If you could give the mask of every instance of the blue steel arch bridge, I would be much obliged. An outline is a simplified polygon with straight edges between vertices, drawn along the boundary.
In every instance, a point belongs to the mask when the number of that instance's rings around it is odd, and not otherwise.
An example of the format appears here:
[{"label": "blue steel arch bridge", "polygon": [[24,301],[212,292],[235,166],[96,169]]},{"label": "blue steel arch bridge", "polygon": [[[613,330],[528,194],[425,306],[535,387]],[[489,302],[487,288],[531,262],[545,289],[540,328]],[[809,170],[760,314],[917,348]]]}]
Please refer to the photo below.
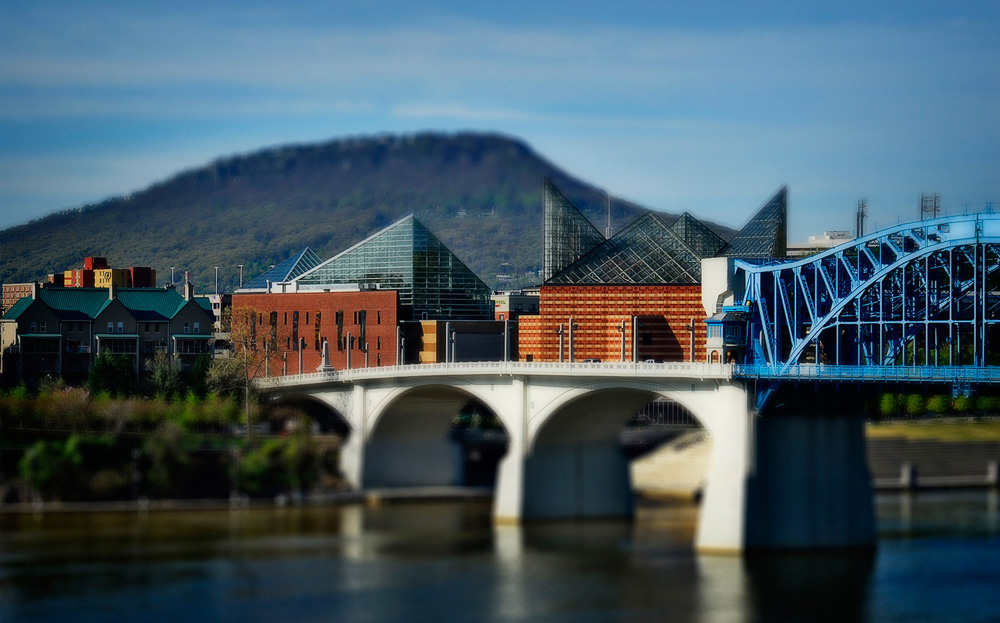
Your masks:
[{"label": "blue steel arch bridge", "polygon": [[772,261],[735,260],[733,285],[736,305],[727,309],[744,318],[746,331],[741,337],[744,363],[736,366],[737,376],[775,379],[804,378],[844,380],[946,381],[959,391],[973,384],[1000,382],[1000,218],[989,205],[985,213],[950,216],[899,225],[870,234],[815,255],[796,260]]}]

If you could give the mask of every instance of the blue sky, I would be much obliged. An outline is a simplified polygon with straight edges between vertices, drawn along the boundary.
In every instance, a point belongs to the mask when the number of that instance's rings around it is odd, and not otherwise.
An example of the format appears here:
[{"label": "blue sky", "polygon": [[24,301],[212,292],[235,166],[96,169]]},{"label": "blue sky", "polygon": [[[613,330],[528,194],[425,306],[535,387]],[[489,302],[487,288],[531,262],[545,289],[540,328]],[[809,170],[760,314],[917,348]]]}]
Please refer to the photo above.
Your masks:
[{"label": "blue sky", "polygon": [[550,160],[584,180],[654,209],[683,211],[738,227],[784,183],[790,188],[790,240],[796,241],[829,229],[853,229],[853,212],[859,197],[870,199],[871,227],[916,219],[921,192],[939,192],[948,211],[981,210],[989,200],[1000,204],[1000,3],[994,2],[757,2],[577,2],[564,4],[435,2],[300,2],[287,9],[259,2],[0,2],[0,228],[138,189],[219,157],[275,145],[386,133],[473,130],[500,132],[523,139]]}]

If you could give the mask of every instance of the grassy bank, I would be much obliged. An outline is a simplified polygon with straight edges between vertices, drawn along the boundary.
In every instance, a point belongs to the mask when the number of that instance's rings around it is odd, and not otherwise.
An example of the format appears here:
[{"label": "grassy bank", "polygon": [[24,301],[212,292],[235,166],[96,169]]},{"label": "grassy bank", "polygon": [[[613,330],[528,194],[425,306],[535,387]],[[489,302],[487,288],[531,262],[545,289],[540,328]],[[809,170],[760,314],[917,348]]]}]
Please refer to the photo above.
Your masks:
[{"label": "grassy bank", "polygon": [[953,442],[984,441],[1000,442],[1000,419],[989,420],[942,419],[938,420],[925,420],[871,423],[867,428],[867,437],[873,438],[902,437],[913,440],[933,440]]}]

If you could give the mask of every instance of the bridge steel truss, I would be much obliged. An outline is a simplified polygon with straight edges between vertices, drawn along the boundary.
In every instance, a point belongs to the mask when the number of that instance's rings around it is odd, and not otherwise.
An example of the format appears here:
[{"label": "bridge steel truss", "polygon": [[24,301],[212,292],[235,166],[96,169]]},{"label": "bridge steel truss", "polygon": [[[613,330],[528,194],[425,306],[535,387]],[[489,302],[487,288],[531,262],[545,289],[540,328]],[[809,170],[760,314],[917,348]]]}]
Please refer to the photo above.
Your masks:
[{"label": "bridge steel truss", "polygon": [[1000,214],[982,213],[925,220],[882,230],[801,260],[766,265],[737,259],[736,270],[744,275],[743,304],[749,313],[746,362],[754,366],[766,366],[784,376],[800,366],[813,364],[857,367],[900,366],[1000,366]]}]

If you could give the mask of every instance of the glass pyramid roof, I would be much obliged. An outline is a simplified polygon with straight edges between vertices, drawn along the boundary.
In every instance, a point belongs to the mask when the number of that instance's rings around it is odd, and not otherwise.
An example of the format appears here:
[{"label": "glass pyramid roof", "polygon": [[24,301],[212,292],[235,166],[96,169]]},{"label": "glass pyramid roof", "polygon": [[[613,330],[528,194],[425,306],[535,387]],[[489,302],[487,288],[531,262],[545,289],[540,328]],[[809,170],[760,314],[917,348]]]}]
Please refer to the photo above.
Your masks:
[{"label": "glass pyramid roof", "polygon": [[746,259],[759,259],[782,258],[786,257],[787,215],[787,187],[783,187],[757,213],[733,238],[722,252],[723,256]]},{"label": "glass pyramid roof", "polygon": [[639,284],[687,284],[701,282],[701,256],[685,242],[683,238],[655,212],[648,212],[620,232],[545,282],[554,285]]},{"label": "glass pyramid roof", "polygon": [[543,280],[547,281],[606,240],[604,236],[547,177],[544,181],[544,261]]},{"label": "glass pyramid roof", "polygon": [[696,254],[703,258],[716,256],[726,245],[726,241],[707,226],[687,212],[684,212],[670,227]]},{"label": "glass pyramid roof", "polygon": [[411,214],[295,278],[299,290],[315,290],[332,285],[353,284],[377,284],[383,288],[397,290],[401,307],[412,309],[413,319],[421,319],[425,313],[429,319],[492,319],[493,313],[490,288],[480,279]]},{"label": "glass pyramid roof", "polygon": [[275,283],[281,283],[288,282],[320,264],[322,260],[307,246],[299,253],[276,265],[272,268],[253,279],[245,283],[241,289],[266,289],[268,282]]}]

